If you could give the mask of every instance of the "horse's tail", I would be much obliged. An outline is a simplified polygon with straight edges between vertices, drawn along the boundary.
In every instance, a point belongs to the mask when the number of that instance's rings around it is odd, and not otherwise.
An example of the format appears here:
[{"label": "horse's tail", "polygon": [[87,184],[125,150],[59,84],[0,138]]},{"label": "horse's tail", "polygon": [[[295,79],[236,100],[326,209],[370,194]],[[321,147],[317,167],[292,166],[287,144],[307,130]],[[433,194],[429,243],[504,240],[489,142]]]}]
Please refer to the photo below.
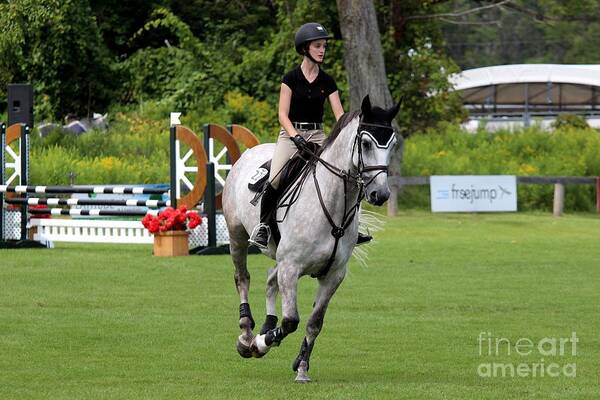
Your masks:
[{"label": "horse's tail", "polygon": [[[359,216],[359,230],[362,232],[367,232],[372,234],[382,230],[384,226],[385,222],[384,218],[379,214],[373,211],[365,210],[361,206]],[[368,267],[368,256],[369,250],[374,240],[359,247],[355,246],[352,254],[363,267]]]}]

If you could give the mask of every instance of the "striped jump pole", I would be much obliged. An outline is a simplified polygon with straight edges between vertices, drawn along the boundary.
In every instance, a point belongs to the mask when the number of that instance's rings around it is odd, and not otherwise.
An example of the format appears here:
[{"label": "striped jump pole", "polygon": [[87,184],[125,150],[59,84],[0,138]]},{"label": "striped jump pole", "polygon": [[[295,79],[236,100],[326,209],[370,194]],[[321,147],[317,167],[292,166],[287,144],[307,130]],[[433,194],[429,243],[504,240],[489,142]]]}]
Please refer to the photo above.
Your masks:
[{"label": "striped jump pole", "polygon": [[148,214],[157,215],[159,210],[140,211],[130,210],[103,210],[99,209],[91,210],[69,209],[50,208],[44,209],[32,209],[28,211],[31,214],[62,215],[63,216],[144,216]]},{"label": "striped jump pole", "polygon": [[6,199],[6,203],[11,204],[43,205],[56,206],[72,206],[76,205],[91,206],[127,206],[148,207],[157,208],[170,206],[170,201],[148,200],[122,199],[124,200],[96,199],[76,199],[72,198],[68,199],[50,198],[43,199],[41,198],[14,198],[10,199]]},{"label": "striped jump pole", "polygon": [[103,186],[87,187],[61,186],[32,186],[20,185],[14,186],[0,185],[0,192],[23,193],[45,193],[56,194],[60,193],[105,194],[163,194],[169,192],[169,189],[134,187]]}]

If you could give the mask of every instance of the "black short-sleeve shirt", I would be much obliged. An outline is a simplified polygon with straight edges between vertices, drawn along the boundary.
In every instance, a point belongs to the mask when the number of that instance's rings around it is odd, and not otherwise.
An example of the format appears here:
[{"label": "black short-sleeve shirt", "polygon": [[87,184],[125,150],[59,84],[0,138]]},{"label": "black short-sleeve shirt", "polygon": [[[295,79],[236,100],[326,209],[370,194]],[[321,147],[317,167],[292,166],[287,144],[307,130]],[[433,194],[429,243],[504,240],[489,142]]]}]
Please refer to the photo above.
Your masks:
[{"label": "black short-sleeve shirt", "polygon": [[292,94],[288,118],[293,122],[312,122],[319,123],[323,122],[324,103],[328,96],[338,90],[335,80],[323,70],[319,68],[319,72],[316,78],[313,82],[309,83],[305,77],[299,65],[290,71],[283,77],[282,82],[288,86],[291,90]]}]

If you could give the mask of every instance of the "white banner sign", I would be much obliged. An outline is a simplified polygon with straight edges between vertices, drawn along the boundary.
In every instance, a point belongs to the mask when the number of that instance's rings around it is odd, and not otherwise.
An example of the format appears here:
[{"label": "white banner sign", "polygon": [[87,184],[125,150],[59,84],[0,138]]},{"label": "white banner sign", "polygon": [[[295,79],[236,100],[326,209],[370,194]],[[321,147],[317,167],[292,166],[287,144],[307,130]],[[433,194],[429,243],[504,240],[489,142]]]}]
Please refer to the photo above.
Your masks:
[{"label": "white banner sign", "polygon": [[496,175],[498,176],[430,176],[430,183],[431,207],[433,212],[484,212],[517,211],[517,188],[515,176]]}]

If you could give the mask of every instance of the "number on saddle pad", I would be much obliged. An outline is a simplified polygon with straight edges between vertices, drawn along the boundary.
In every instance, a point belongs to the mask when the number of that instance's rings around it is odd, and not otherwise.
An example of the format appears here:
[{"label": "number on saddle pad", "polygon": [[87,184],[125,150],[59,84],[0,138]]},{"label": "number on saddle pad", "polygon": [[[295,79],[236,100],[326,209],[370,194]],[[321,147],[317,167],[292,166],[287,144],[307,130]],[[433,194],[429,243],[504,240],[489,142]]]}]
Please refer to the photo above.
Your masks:
[{"label": "number on saddle pad", "polygon": [[259,167],[249,180],[248,183],[248,187],[251,191],[256,192],[260,192],[263,188],[265,183],[268,179],[270,170],[271,161],[269,160]]}]

